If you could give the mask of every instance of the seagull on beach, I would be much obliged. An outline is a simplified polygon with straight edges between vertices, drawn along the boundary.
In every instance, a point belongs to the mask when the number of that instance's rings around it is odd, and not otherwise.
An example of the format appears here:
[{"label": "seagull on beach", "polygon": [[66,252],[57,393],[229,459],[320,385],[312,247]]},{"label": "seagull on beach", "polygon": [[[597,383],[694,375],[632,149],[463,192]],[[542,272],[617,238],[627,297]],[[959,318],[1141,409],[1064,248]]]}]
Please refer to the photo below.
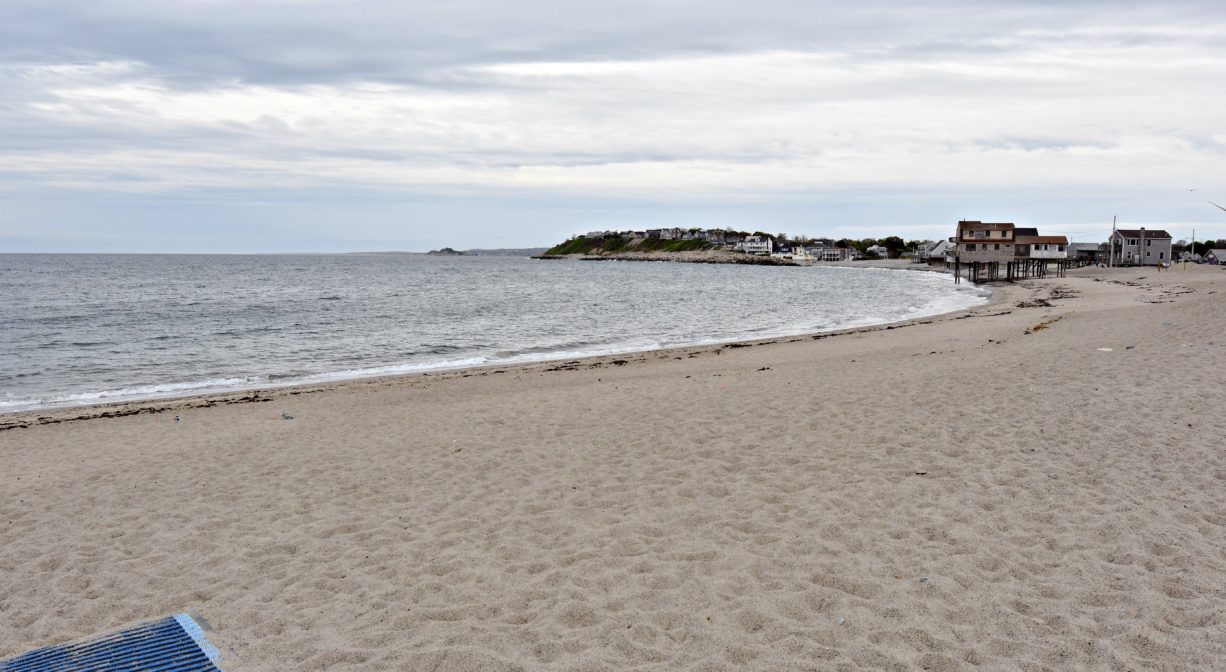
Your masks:
[{"label": "seagull on beach", "polygon": [[292,420],[293,416],[285,412],[282,412],[281,417],[285,420]]},{"label": "seagull on beach", "polygon": [[1209,201],[1209,203],[1220,209],[1224,211],[1226,211],[1226,207],[1222,207],[1224,206],[1218,204],[1211,201]]}]

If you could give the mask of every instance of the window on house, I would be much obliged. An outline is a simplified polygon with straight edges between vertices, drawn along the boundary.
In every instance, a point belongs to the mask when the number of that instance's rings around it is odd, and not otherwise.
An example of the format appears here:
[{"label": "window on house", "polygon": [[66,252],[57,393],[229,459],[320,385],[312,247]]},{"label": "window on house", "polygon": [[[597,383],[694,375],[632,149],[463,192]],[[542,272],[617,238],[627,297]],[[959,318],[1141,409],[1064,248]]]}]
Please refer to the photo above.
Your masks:
[{"label": "window on house", "polygon": [[970,252],[972,251],[976,251],[976,244],[972,243],[970,243],[966,245],[966,251]]},{"label": "window on house", "polygon": [[973,238],[983,238],[987,237],[988,231],[981,231],[977,230],[972,232]]},{"label": "window on house", "polygon": [[1127,244],[1131,246],[1133,246],[1137,245],[1138,241],[1138,239],[1134,238],[1129,238],[1131,239],[1127,239]]},{"label": "window on house", "polygon": [[1146,245],[1147,247],[1151,245],[1152,244],[1152,240],[1146,240]]},{"label": "window on house", "polygon": [[1000,244],[998,243],[994,245],[996,251],[1000,249]]},{"label": "window on house", "polygon": [[1065,246],[1063,245],[1058,245],[1057,247],[1057,251],[1062,252],[1066,251],[1065,250]]},{"label": "window on house", "polygon": [[1162,252],[1159,253],[1159,258],[1160,260],[1164,259],[1164,253]]}]

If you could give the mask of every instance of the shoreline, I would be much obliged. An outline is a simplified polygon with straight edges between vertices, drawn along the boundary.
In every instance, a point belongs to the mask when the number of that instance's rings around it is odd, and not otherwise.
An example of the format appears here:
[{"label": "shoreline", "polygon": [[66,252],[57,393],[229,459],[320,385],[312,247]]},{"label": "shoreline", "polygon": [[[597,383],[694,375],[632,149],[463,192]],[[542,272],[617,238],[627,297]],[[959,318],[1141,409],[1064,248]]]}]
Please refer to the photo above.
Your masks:
[{"label": "shoreline", "polygon": [[[697,349],[708,350],[741,343],[763,344],[797,338],[807,338],[821,334],[834,335],[853,333],[955,314],[993,304],[1001,288],[980,284],[981,289],[989,290],[988,300],[984,304],[945,312],[846,328],[818,331],[803,331],[793,334],[752,339],[733,339],[711,343],[672,346],[661,348],[618,350],[612,352],[574,356],[548,357],[543,359],[435,366],[424,364],[421,370],[340,377],[328,380],[288,382],[281,384],[270,384],[266,381],[241,386],[176,394],[172,393],[81,403],[65,403],[46,406],[0,411],[0,432],[30,426],[29,416],[49,419],[34,424],[62,421],[54,418],[75,412],[86,415],[74,419],[86,419],[94,417],[120,417],[137,413],[163,412],[175,409],[207,407],[218,403],[229,404],[240,398],[247,402],[268,400],[277,392],[300,390],[289,394],[299,394],[369,381],[421,376],[435,376],[481,369],[523,367],[569,360],[595,360],[621,357],[635,354]],[[863,262],[822,262],[822,267],[873,270],[898,270],[948,273],[944,269],[912,268],[917,265],[897,260],[876,260]],[[636,261],[668,261],[661,259],[636,259]],[[88,413],[93,410],[111,411],[107,413]],[[160,406],[159,410],[143,408],[147,406]],[[324,372],[316,375],[327,376],[331,374]]]},{"label": "shoreline", "polygon": [[0,434],[0,531],[0,660],[49,644],[82,640],[169,613],[189,612],[206,620],[225,669],[261,670],[668,670],[790,669],[800,660],[834,669],[1211,668],[1226,655],[1226,548],[1221,449],[1212,419],[1226,401],[1226,391],[1213,376],[1172,378],[1189,363],[1222,361],[1226,275],[1216,268],[1167,273],[1144,269],[1092,269],[1000,287],[992,303],[951,314],[826,335],[384,379],[218,400],[179,410],[132,404],[133,413],[80,422],[67,418]]},{"label": "shoreline", "polygon": [[805,264],[789,259],[729,252],[720,250],[705,250],[684,252],[637,252],[600,254],[532,255],[531,259],[541,261],[614,261],[712,264],[775,266],[805,266]]}]

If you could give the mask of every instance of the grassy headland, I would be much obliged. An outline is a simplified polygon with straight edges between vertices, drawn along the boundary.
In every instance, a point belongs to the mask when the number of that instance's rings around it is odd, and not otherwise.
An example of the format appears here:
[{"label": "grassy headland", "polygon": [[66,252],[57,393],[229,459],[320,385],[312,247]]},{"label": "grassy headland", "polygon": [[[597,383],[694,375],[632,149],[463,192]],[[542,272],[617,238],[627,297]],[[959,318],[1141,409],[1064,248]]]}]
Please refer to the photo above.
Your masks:
[{"label": "grassy headland", "polygon": [[700,251],[711,249],[716,246],[703,240],[667,240],[656,238],[635,238],[618,236],[595,238],[579,236],[551,248],[545,252],[543,256],[559,256],[577,254],[594,256],[635,252],[677,252]]}]

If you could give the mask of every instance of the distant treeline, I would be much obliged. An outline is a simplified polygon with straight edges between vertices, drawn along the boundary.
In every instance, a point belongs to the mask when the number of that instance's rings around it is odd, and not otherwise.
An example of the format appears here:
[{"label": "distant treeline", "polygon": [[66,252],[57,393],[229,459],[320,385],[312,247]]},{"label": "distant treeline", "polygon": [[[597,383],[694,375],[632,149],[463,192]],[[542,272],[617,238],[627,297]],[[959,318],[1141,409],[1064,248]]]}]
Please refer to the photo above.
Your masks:
[{"label": "distant treeline", "polygon": [[[590,255],[631,252],[672,252],[695,251],[724,248],[736,241],[752,236],[771,239],[776,250],[782,247],[820,245],[855,250],[871,257],[869,249],[878,246],[889,251],[889,256],[897,256],[902,253],[916,250],[920,245],[929,241],[905,240],[898,236],[888,236],[883,238],[841,239],[821,238],[783,233],[772,234],[758,231],[752,233],[729,230],[708,230],[694,228],[684,232],[685,239],[654,237],[644,237],[642,232],[624,231],[582,235],[570,239],[545,251],[546,256],[576,254]],[[705,236],[709,233],[718,234],[714,236]]]}]

